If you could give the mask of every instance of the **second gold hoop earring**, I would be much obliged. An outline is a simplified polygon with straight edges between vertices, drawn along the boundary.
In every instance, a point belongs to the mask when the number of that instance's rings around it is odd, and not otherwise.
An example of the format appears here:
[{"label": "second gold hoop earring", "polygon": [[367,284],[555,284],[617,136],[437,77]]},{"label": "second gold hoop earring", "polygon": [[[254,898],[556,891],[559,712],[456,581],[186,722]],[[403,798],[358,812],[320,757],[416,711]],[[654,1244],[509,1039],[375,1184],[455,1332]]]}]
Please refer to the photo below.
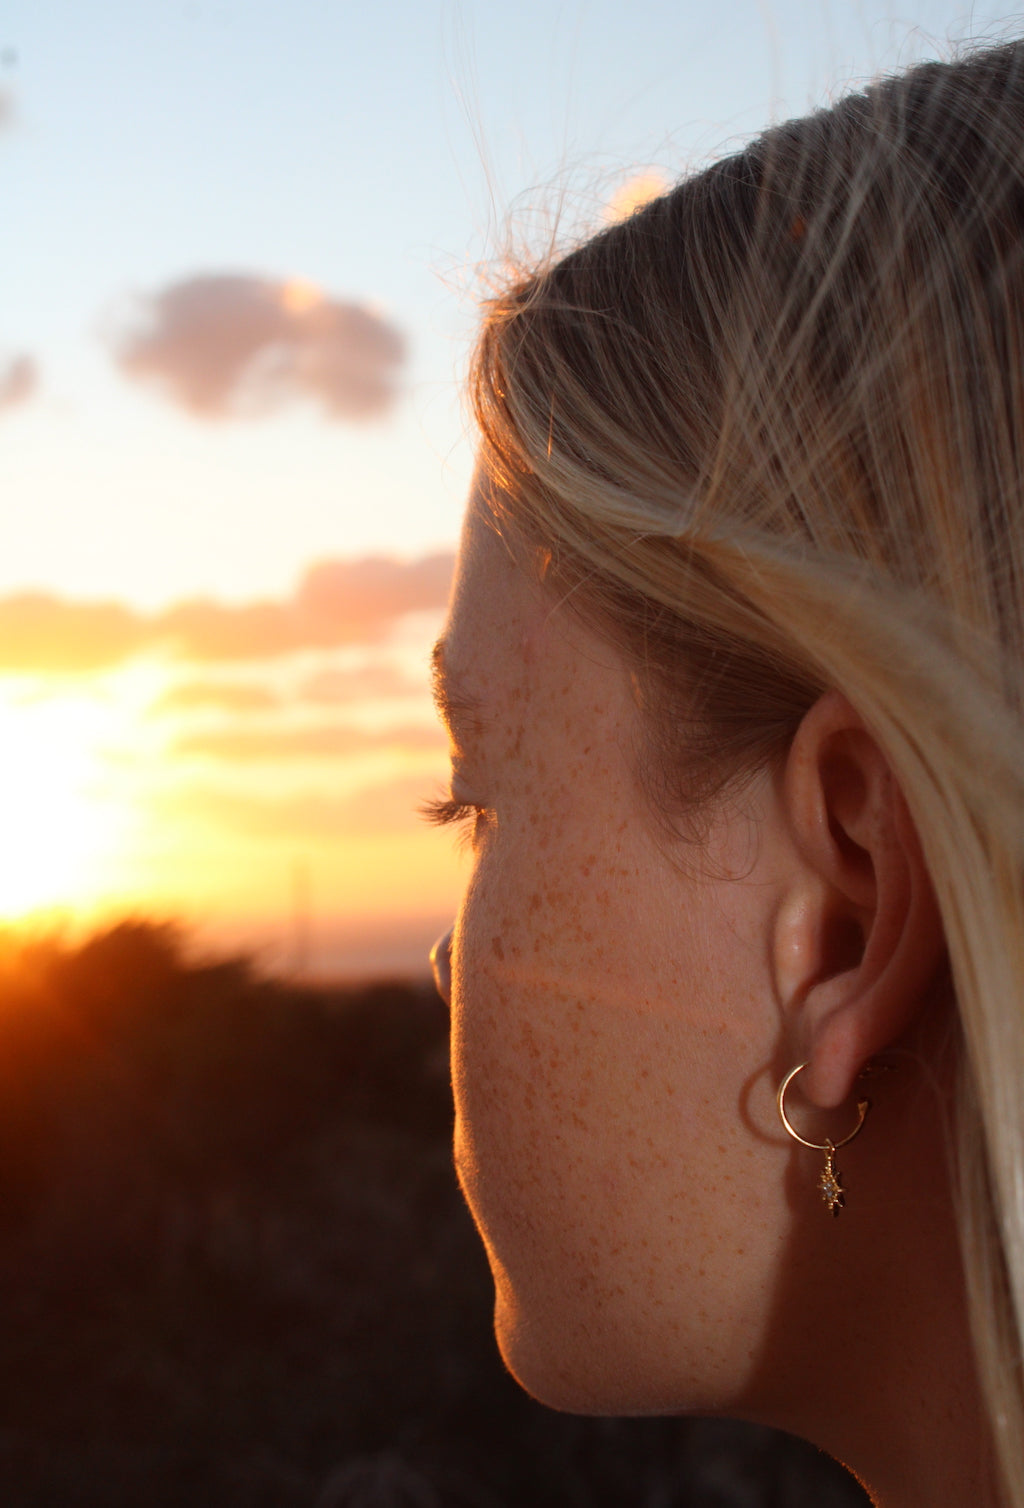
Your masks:
[{"label": "second gold hoop earring", "polygon": [[819,1177],[818,1186],[824,1201],[833,1217],[838,1218],[841,1209],[845,1207],[845,1199],[840,1174],[834,1165],[834,1153],[851,1142],[860,1133],[872,1102],[865,1097],[858,1101],[858,1120],[851,1132],[837,1142],[827,1137],[824,1142],[809,1141],[795,1129],[787,1114],[785,1103],[786,1094],[793,1081],[809,1064],[805,1061],[792,1069],[782,1080],[777,1093],[777,1104],[782,1124],[788,1135],[803,1146],[826,1152],[825,1165]]}]

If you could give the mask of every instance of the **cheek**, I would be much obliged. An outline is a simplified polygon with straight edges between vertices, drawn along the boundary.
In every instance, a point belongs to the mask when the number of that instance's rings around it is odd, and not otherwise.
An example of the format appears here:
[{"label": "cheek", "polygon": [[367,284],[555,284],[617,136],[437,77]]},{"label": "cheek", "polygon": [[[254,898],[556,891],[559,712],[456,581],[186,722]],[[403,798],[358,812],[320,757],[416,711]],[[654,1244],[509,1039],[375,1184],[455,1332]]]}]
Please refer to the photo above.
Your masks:
[{"label": "cheek", "polygon": [[[671,927],[631,891],[626,865],[613,875],[599,865],[586,877],[577,862],[560,866],[561,881],[518,882],[539,869],[482,864],[467,896],[456,949],[453,1036],[457,1164],[466,1195],[488,1249],[498,1292],[497,1327],[507,1363],[528,1389],[557,1407],[601,1411],[671,1407],[681,1391],[692,1398],[679,1367],[707,1350],[707,1335],[742,1290],[740,1231],[759,1214],[742,1187],[741,1077],[750,1073],[750,1043],[723,1004],[731,992],[698,914]],[[624,1397],[618,1390],[626,1376],[639,1391]]]},{"label": "cheek", "polygon": [[564,1202],[572,1185],[585,1179],[591,1187],[609,1176],[594,1137],[626,1119],[620,1104],[628,1096],[618,1075],[608,1071],[616,1056],[610,1043],[624,1023],[628,984],[617,976],[612,919],[599,892],[588,892],[562,853],[558,881],[544,877],[543,866],[517,862],[481,862],[468,892],[458,930],[452,1031],[459,1167],[472,1208],[492,1246],[499,1247],[498,1224],[556,1232],[550,1213]]},{"label": "cheek", "polygon": [[[631,867],[619,841],[575,843],[559,833],[554,860],[534,842],[510,846],[507,855],[486,853],[473,876],[458,927],[453,1008],[453,1063],[462,1174],[484,1231],[519,1204],[519,1225],[580,1200],[609,1202],[609,1220],[630,1207],[698,1129],[702,1098],[681,1092],[681,1086],[700,1082],[708,1051],[718,1051],[720,1032],[699,1019],[707,1008],[709,962],[699,927],[689,936],[660,924],[649,894],[635,885],[643,864]],[[537,1228],[558,1229],[544,1218]]]}]

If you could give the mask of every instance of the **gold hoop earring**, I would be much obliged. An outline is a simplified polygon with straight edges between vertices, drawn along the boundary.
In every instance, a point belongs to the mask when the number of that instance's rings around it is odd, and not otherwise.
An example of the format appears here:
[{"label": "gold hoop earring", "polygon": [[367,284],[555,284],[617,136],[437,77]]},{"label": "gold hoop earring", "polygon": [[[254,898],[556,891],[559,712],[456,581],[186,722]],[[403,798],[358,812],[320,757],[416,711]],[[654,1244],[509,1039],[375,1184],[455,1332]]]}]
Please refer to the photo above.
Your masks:
[{"label": "gold hoop earring", "polygon": [[821,1143],[813,1142],[800,1135],[789,1120],[785,1106],[785,1096],[792,1082],[809,1064],[805,1061],[794,1068],[783,1078],[777,1093],[777,1105],[782,1123],[788,1135],[803,1146],[826,1152],[825,1167],[819,1176],[818,1187],[831,1214],[836,1218],[845,1206],[845,1201],[840,1174],[833,1164],[834,1152],[852,1142],[861,1130],[872,1102],[866,1098],[858,1100],[858,1120],[852,1131],[836,1143],[830,1137]]}]

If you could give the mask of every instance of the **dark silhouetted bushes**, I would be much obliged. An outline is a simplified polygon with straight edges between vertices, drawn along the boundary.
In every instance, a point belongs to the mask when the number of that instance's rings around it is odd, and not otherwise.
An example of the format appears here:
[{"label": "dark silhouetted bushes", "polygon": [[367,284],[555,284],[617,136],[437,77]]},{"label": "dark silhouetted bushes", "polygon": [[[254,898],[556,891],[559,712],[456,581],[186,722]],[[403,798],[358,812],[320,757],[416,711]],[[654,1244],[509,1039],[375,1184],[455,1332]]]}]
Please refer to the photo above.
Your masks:
[{"label": "dark silhouetted bushes", "polygon": [[431,989],[397,982],[359,990],[298,988],[260,978],[244,961],[190,961],[174,928],[128,922],[77,947],[9,942],[0,952],[0,1495],[5,1508],[659,1508],[836,1508],[865,1501],[831,1463],[786,1437],[714,1422],[579,1420],[551,1414],[528,1400],[500,1368],[491,1333],[491,1279],[451,1173],[446,1012]]}]

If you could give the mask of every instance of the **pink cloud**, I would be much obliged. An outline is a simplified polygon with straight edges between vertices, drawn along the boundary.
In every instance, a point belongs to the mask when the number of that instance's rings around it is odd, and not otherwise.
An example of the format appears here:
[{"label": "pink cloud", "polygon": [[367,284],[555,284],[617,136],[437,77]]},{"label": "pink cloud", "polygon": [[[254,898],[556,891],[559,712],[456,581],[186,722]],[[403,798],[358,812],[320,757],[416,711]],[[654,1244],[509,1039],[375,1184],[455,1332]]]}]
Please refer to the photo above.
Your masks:
[{"label": "pink cloud", "polygon": [[380,315],[360,304],[334,299],[305,283],[238,274],[206,274],[184,279],[137,303],[130,327],[115,333],[114,348],[121,370],[131,378],[157,381],[174,401],[193,414],[210,419],[270,414],[299,398],[315,399],[331,418],[359,421],[382,416],[392,407],[406,351],[403,335]]},{"label": "pink cloud", "polygon": [[20,354],[8,362],[5,367],[0,368],[0,411],[12,408],[24,402],[32,396],[38,384],[38,369],[33,359],[26,354]]},{"label": "pink cloud", "polygon": [[167,645],[181,659],[199,662],[270,659],[305,649],[327,649],[346,644],[379,641],[403,614],[445,606],[453,567],[453,556],[446,552],[406,563],[381,558],[323,562],[312,567],[289,599],[234,606],[207,600],[182,604],[149,616],[117,603],[76,603],[40,592],[0,597],[0,670],[71,672],[91,671],[120,663],[147,648]]},{"label": "pink cloud", "polygon": [[444,606],[447,600],[454,558],[446,552],[406,564],[378,556],[356,561],[324,561],[310,568],[292,598],[282,603],[266,602],[230,608],[208,600],[182,604],[164,614],[160,624],[162,633],[174,639],[188,658],[217,660],[261,658],[305,648],[325,648],[379,638],[404,613]]}]

